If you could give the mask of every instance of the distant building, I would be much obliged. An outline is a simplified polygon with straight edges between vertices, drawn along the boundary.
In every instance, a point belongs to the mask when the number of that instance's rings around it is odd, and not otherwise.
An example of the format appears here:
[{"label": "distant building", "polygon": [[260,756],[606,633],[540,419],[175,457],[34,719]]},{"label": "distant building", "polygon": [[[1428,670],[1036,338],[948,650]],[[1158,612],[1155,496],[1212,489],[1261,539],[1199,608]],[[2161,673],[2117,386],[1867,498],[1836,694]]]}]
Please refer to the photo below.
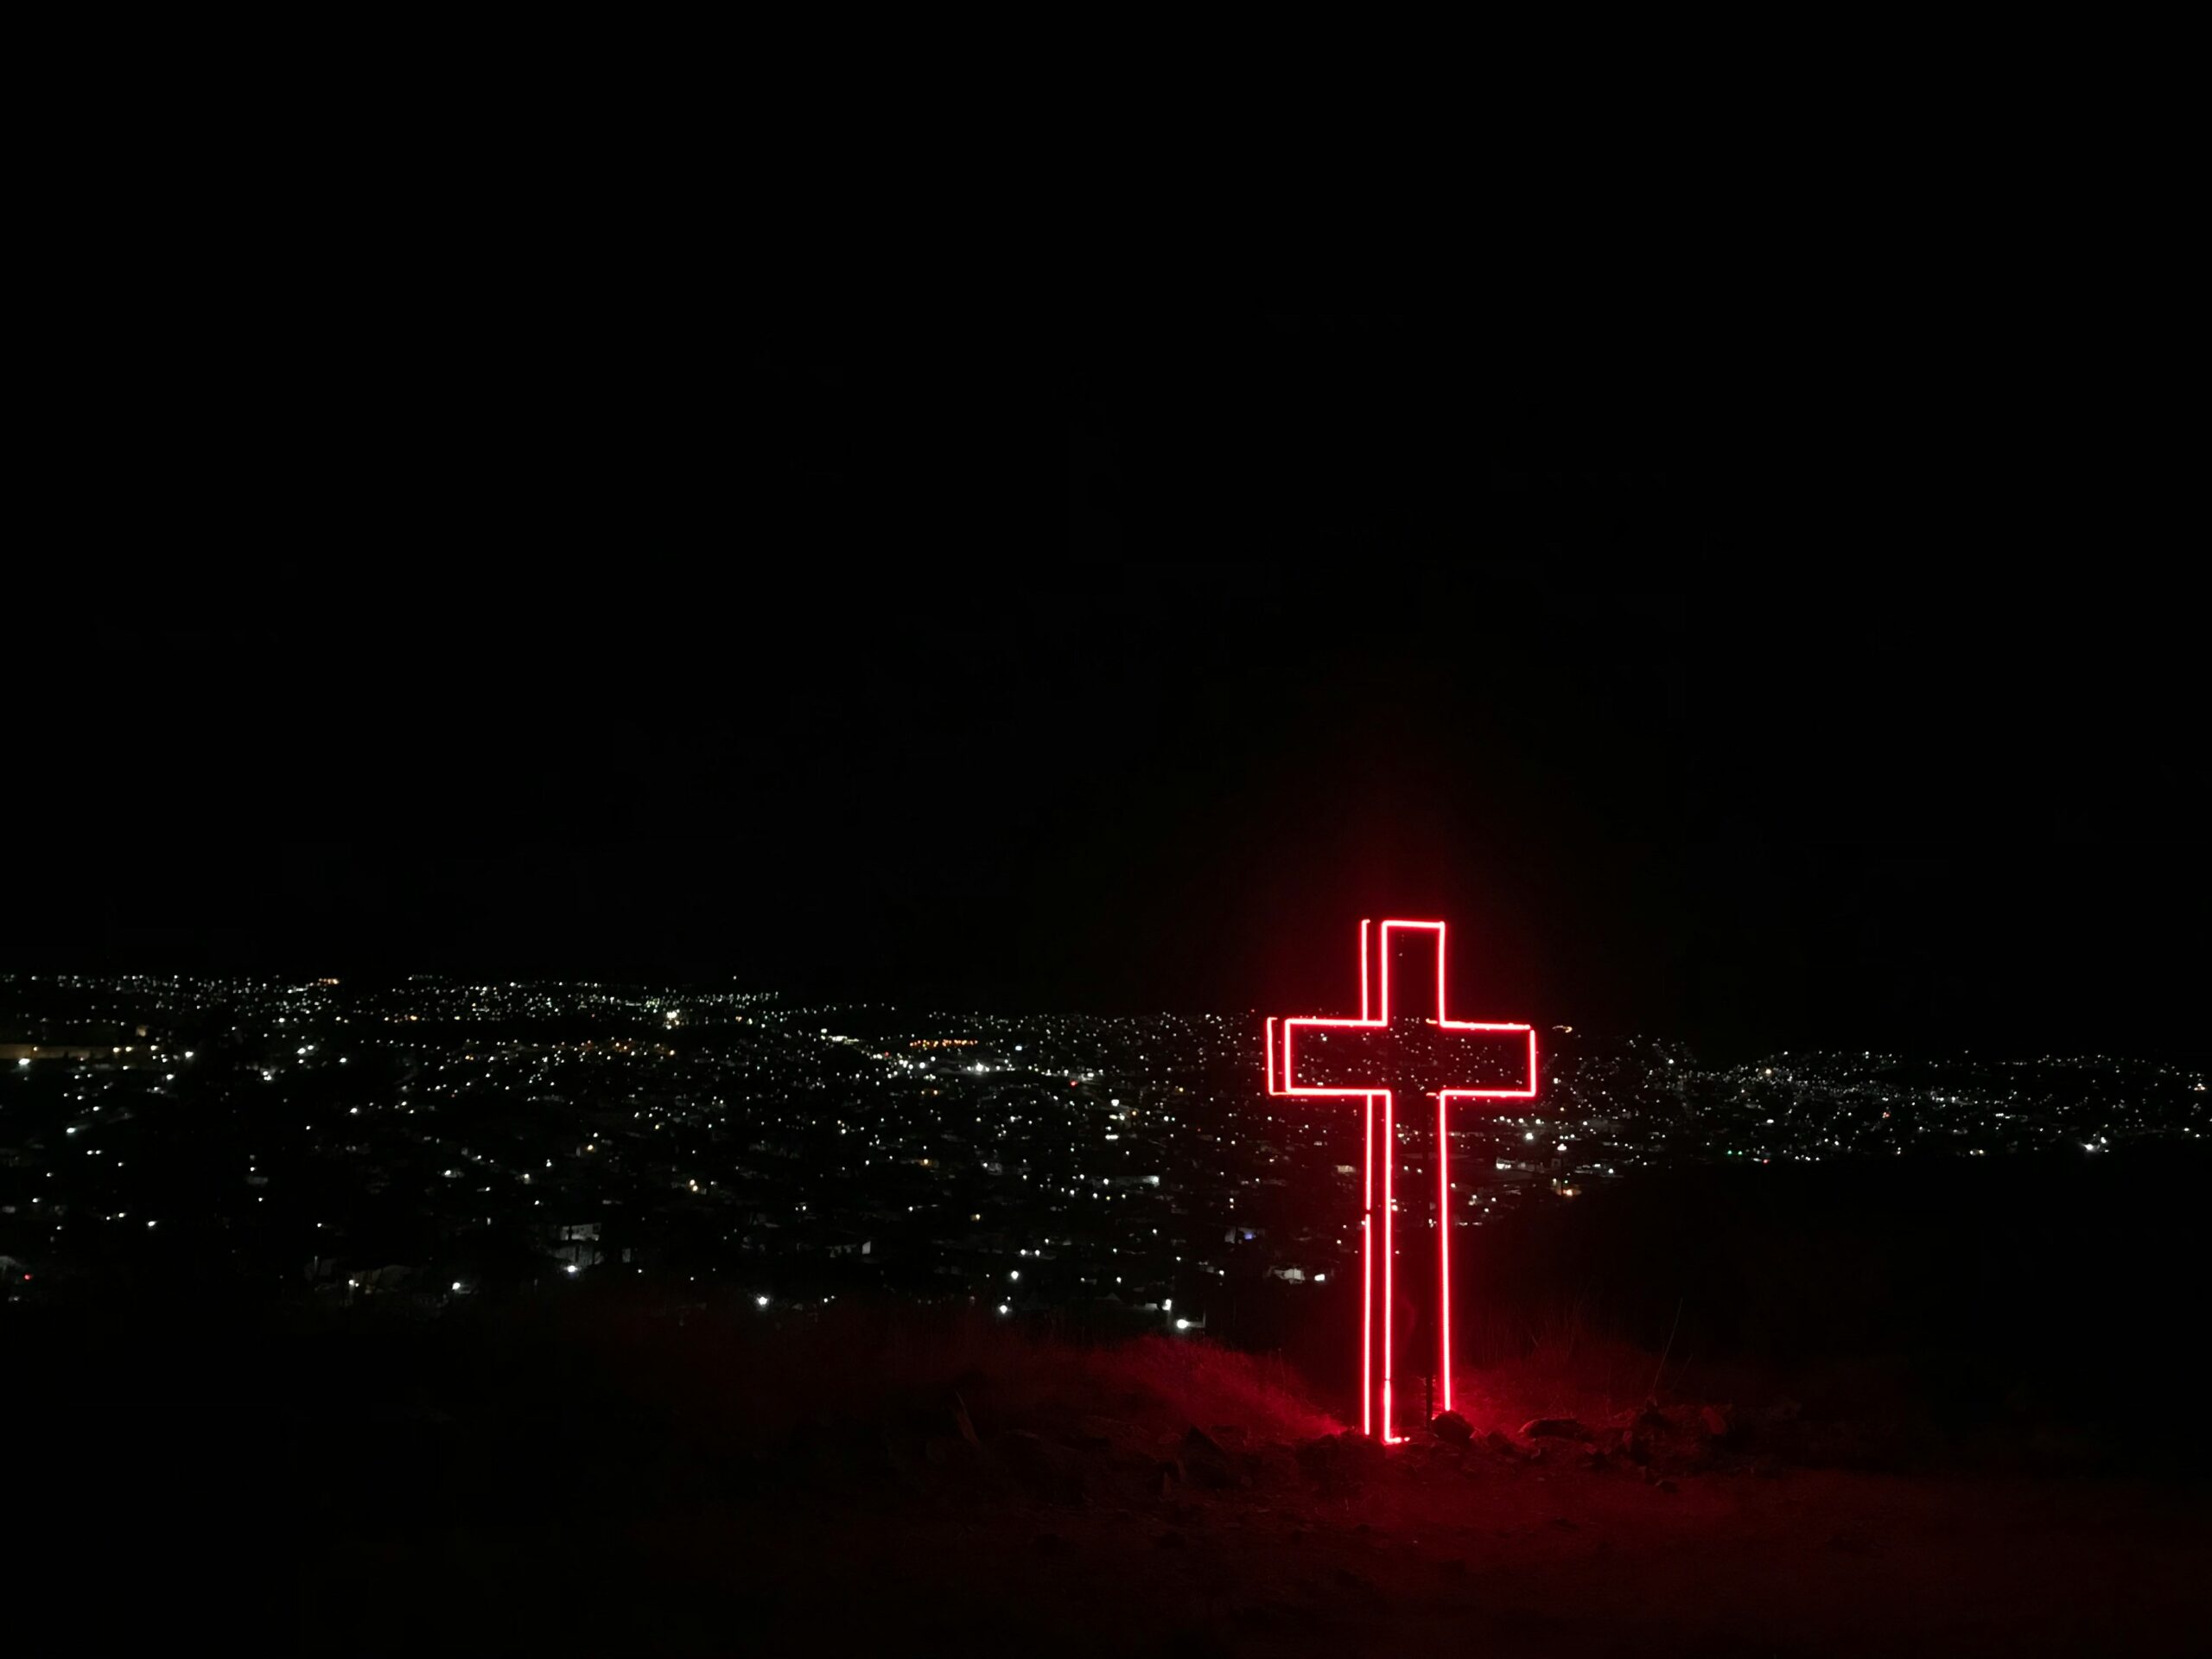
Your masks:
[{"label": "distant building", "polygon": [[101,1045],[72,1039],[66,1041],[32,1044],[19,1042],[0,1044],[0,1060],[10,1063],[70,1061],[118,1067],[150,1068],[165,1063],[151,1044],[136,1041]]}]

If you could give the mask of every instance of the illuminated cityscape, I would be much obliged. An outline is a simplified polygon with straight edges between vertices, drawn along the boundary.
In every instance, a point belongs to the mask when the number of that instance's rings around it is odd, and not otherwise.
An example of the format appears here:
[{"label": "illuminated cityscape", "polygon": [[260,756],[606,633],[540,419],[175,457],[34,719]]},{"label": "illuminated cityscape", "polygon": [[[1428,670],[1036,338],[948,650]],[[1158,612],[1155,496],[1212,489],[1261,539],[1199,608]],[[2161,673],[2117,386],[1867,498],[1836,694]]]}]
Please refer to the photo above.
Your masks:
[{"label": "illuminated cityscape", "polygon": [[[1268,1095],[1257,1014],[1107,1017],[923,1013],[881,1005],[800,1006],[774,993],[567,983],[470,984],[428,976],[373,988],[318,980],[11,976],[0,981],[0,1234],[11,1300],[67,1299],[118,1281],[175,1291],[242,1281],[309,1306],[436,1313],[526,1286],[620,1277],[672,1298],[737,1294],[779,1313],[856,1296],[987,1306],[1008,1317],[1195,1332],[1233,1294],[1311,1295],[1357,1274],[1357,1117],[1338,1103]],[[1878,1054],[1792,1054],[1710,1068],[1677,1042],[1547,1031],[1538,1101],[1453,1118],[1452,1173],[1463,1228],[1581,1196],[1637,1170],[1711,1163],[2049,1154],[2089,1158],[2145,1141],[2198,1139],[2207,1129],[2203,1076],[2170,1065],[2098,1056],[1910,1060]],[[1399,1185],[1400,1243],[1434,1217],[1421,1182]],[[1422,1120],[1398,1126],[1407,1168],[1427,1166]]]}]

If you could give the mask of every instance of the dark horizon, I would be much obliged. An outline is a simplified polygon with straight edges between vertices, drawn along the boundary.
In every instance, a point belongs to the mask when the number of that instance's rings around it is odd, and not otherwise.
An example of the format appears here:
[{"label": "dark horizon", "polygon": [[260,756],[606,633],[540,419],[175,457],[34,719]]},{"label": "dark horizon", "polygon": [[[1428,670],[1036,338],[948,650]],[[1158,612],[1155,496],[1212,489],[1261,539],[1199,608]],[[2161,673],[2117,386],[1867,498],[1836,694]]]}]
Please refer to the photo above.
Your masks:
[{"label": "dark horizon", "polygon": [[[1936,345],[1923,322],[1866,309],[1728,345],[1672,315],[1592,302],[1572,329],[1501,328],[1442,300],[1372,312],[1201,301],[1122,308],[1071,332],[1054,391],[932,347],[954,314],[822,337],[797,361],[730,376],[714,402],[611,362],[554,385],[530,352],[472,358],[454,397],[360,406],[369,445],[241,414],[251,482],[182,441],[150,460],[132,498],[283,560],[91,593],[56,559],[16,589],[0,690],[18,716],[2,966],[734,980],[810,996],[1016,1008],[1340,1009],[1358,917],[1440,915],[1453,923],[1455,1005],[1477,1014],[1676,1036],[1717,1057],[1817,1047],[2207,1057],[2193,970],[2208,919],[2194,613],[2151,554],[2172,543],[2148,434],[2094,360],[2039,357],[2003,327]],[[375,374],[456,373],[435,318]],[[363,471],[395,431],[419,461]]]},{"label": "dark horizon", "polygon": [[1406,571],[1402,590],[1317,579],[1310,567],[1070,568],[1014,585],[954,571],[931,598],[913,583],[783,588],[765,618],[704,619],[673,602],[624,626],[516,610],[499,621],[310,612],[274,626],[33,631],[10,658],[21,690],[58,685],[15,823],[20,871],[0,964],[15,971],[249,971],[714,982],[938,1008],[1122,1012],[1343,1007],[1358,917],[1440,914],[1453,923],[1453,1011],[1677,1038],[1718,1058],[1808,1048],[2203,1058],[2186,964],[2205,909],[2190,817],[2179,626],[2072,594],[1922,583],[1914,606],[1848,598],[1817,572],[1788,586],[1559,571],[1536,564]]}]

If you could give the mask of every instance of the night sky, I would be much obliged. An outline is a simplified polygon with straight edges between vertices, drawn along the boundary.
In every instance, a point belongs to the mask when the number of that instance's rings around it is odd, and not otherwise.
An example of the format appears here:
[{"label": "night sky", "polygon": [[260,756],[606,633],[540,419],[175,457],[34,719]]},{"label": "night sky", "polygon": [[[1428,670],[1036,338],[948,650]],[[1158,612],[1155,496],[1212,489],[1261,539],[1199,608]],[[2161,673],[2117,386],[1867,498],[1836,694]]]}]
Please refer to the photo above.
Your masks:
[{"label": "night sky", "polygon": [[[1796,1046],[2202,1057],[2201,691],[2177,594],[2134,571],[2136,518],[2078,478],[2063,490],[1990,423],[1832,397],[1810,425],[1738,408],[1731,387],[1669,403],[1684,370],[1585,340],[1567,357],[1352,315],[1249,310],[1091,337],[1048,395],[1027,379],[948,393],[944,365],[867,352],[742,379],[715,407],[713,443],[673,416],[492,450],[459,517],[397,486],[325,537],[298,512],[270,575],[226,576],[156,607],[29,608],[12,621],[0,686],[17,715],[3,963],[10,968],[684,978],[952,1007],[1338,1012],[1353,988],[1352,926],[1362,915],[1442,915],[1453,922],[1455,1013],[1676,1036],[1720,1058]],[[589,495],[498,512],[588,454]],[[288,483],[299,507],[338,487],[326,459]]]}]

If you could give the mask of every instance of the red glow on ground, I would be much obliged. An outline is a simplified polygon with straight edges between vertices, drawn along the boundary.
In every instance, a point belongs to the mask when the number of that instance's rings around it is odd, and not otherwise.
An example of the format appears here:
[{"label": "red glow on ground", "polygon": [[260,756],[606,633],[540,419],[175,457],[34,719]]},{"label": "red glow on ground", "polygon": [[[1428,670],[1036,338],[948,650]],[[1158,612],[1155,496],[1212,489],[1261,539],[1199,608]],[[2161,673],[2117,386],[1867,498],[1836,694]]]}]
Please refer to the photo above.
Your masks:
[{"label": "red glow on ground", "polygon": [[[1452,1409],[1450,1286],[1451,1209],[1448,1160],[1449,1109],[1453,1100],[1530,1100],[1535,1097],[1537,1072],[1535,1030],[1529,1023],[1450,1020],[1446,987],[1446,924],[1388,918],[1375,931],[1368,919],[1360,923],[1361,1014],[1357,1019],[1268,1018],[1266,1071],[1269,1095],[1361,1098],[1364,1103],[1363,1209],[1362,1432],[1375,1434],[1373,1396],[1381,1395],[1381,1440],[1395,1444],[1393,1405],[1394,1201],[1395,1094],[1401,1091],[1432,1093],[1437,1100],[1439,1376],[1442,1409]],[[1407,1041],[1421,1038],[1424,1026],[1436,1034],[1484,1039],[1464,1051],[1466,1064],[1476,1064],[1481,1050],[1506,1045],[1525,1068],[1519,1087],[1474,1087],[1400,1075]],[[1390,973],[1393,931],[1433,931],[1435,942],[1437,1001],[1434,1020],[1403,1016],[1394,1027]],[[1374,1116],[1377,1099],[1382,1106],[1382,1362],[1378,1390],[1374,1366]],[[1331,1071],[1351,1073],[1331,1082],[1300,1082],[1297,1040],[1301,1030],[1340,1037]],[[1378,939],[1379,1008],[1370,999],[1370,938]],[[1427,1045],[1432,1063],[1459,1045]],[[1276,1027],[1281,1026],[1281,1056],[1275,1052]]]}]

